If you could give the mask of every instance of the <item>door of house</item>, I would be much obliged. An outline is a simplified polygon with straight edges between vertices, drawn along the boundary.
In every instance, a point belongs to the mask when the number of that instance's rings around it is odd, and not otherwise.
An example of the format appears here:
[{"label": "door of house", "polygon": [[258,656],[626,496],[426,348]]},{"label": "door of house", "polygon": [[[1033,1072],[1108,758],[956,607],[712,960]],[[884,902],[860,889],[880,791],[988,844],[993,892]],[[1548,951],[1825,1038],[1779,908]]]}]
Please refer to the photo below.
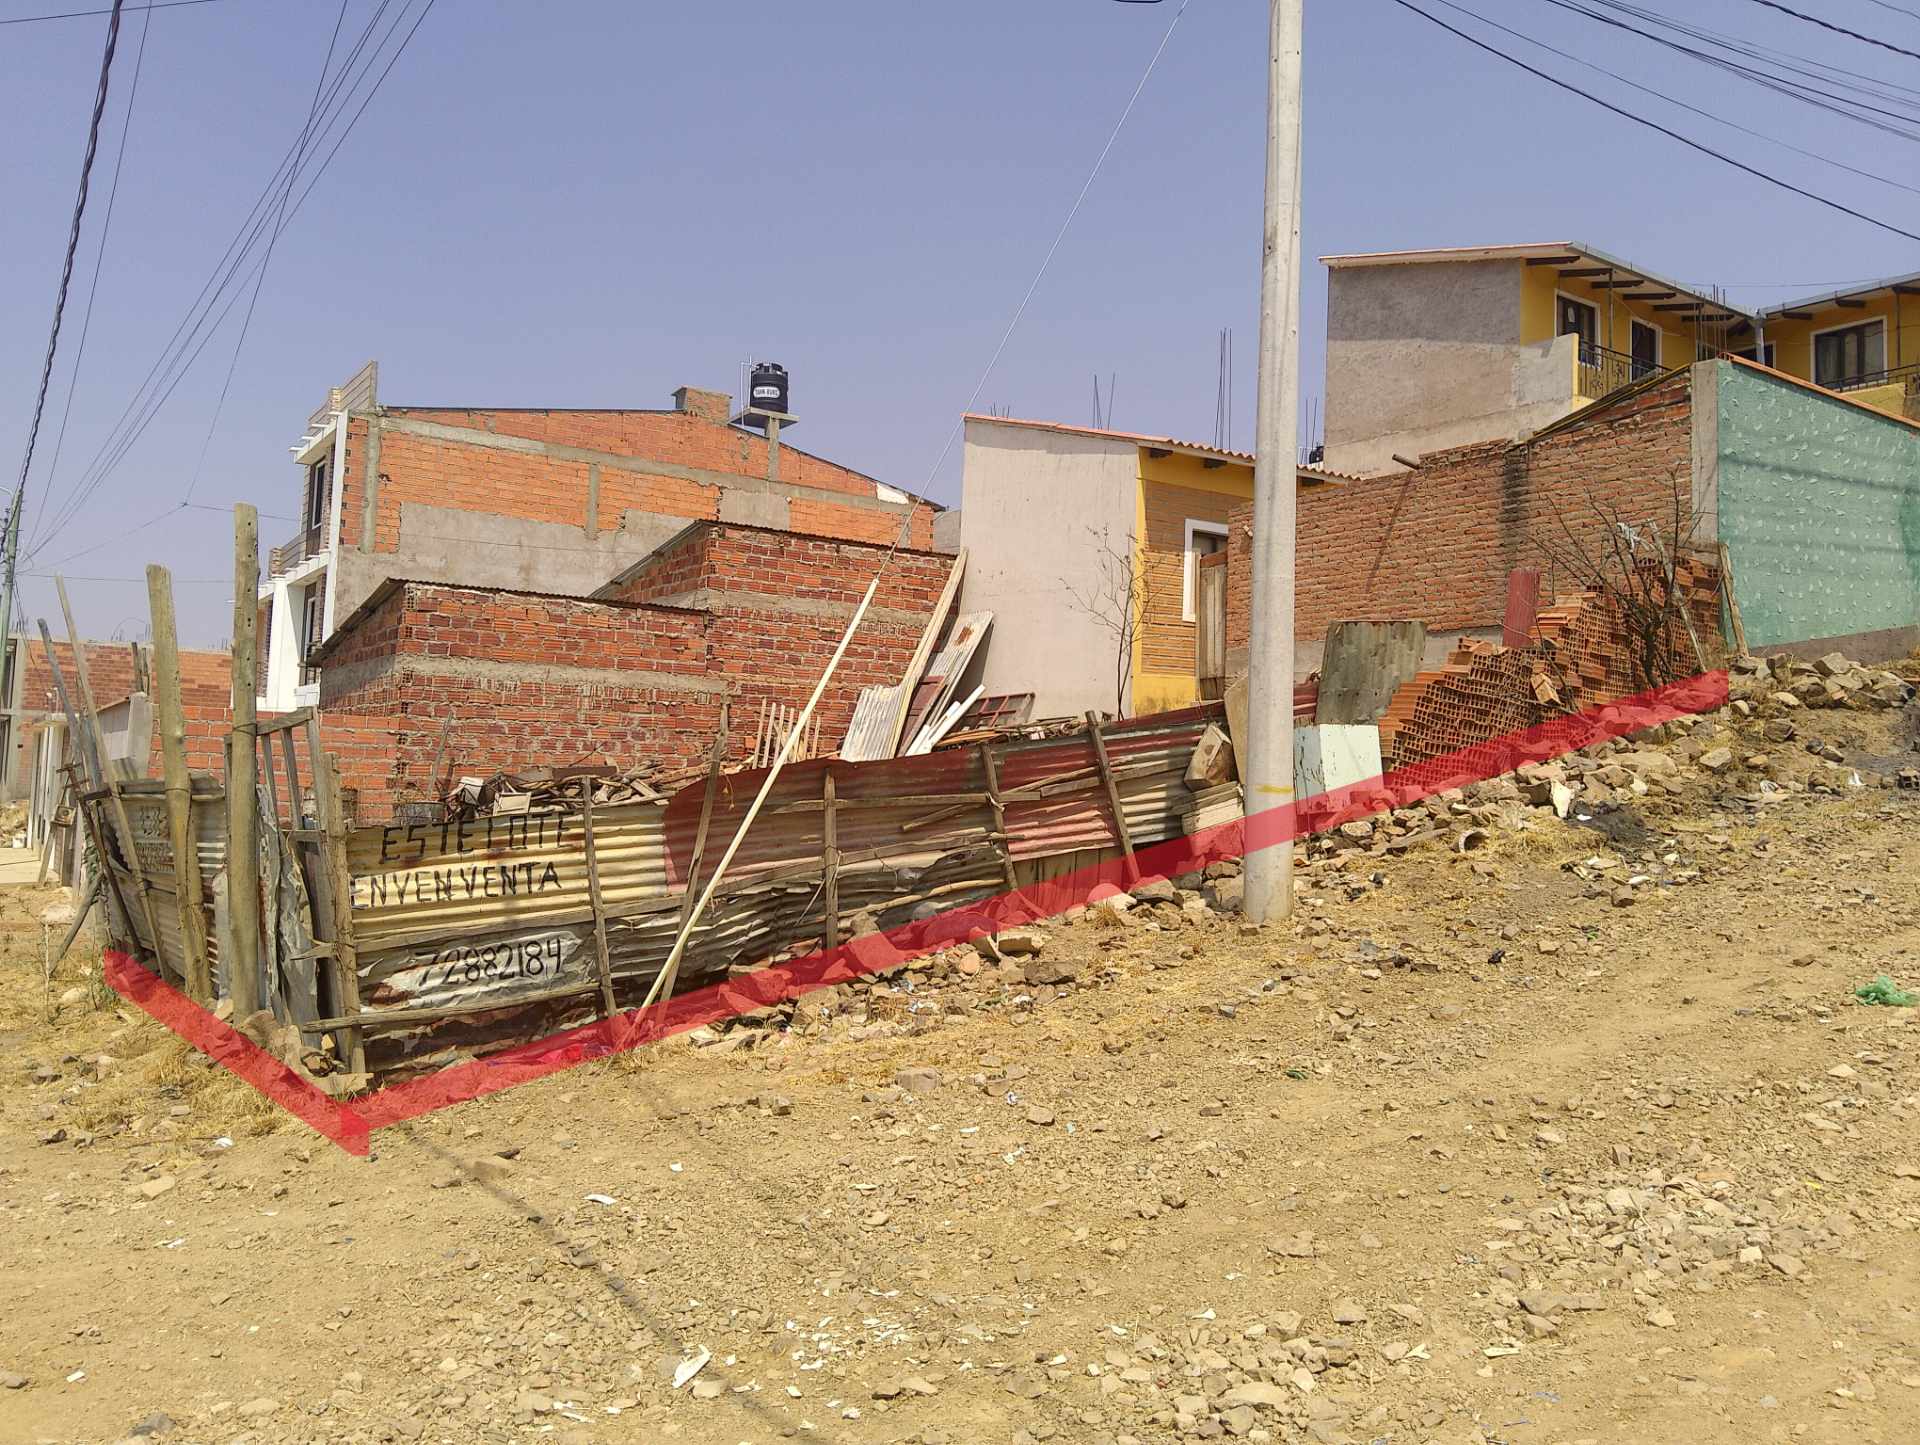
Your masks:
[{"label": "door of house", "polygon": [[1227,555],[1224,550],[1199,557],[1195,577],[1196,668],[1199,696],[1205,700],[1216,700],[1224,695],[1225,675],[1227,596]]},{"label": "door of house", "polygon": [[1659,368],[1659,333],[1656,328],[1636,319],[1631,324],[1632,371],[1634,379],[1649,375]]}]

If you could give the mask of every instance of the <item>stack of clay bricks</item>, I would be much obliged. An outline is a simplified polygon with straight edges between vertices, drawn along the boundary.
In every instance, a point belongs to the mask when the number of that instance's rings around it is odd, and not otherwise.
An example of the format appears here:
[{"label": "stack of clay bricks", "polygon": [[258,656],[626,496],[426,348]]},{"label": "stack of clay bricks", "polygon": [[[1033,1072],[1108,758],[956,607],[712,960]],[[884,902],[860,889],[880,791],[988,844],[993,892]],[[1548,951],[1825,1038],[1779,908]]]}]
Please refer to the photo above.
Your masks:
[{"label": "stack of clay bricks", "polygon": [[[1475,640],[1455,649],[1441,668],[1419,674],[1397,690],[1380,721],[1382,755],[1395,768],[1448,754],[1561,715],[1599,706],[1639,692],[1625,617],[1616,600],[1592,590],[1560,599],[1539,614],[1527,646],[1513,649]],[[1694,620],[1694,629],[1710,662],[1720,649],[1718,572],[1715,568],[1689,559],[1678,563],[1675,575]],[[1670,675],[1681,678],[1701,670],[1685,626],[1675,625],[1666,639]]]}]

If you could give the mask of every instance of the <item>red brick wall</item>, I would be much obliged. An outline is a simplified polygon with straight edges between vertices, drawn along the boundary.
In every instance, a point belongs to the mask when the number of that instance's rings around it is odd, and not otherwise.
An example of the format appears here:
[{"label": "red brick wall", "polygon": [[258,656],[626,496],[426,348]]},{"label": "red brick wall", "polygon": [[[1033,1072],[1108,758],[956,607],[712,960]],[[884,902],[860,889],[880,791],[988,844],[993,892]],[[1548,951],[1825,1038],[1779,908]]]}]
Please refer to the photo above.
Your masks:
[{"label": "red brick wall", "polygon": [[[91,689],[97,705],[104,708],[125,699],[133,689],[133,664],[130,644],[122,642],[88,642],[84,643]],[[20,678],[20,706],[24,712],[60,714],[61,706],[42,640],[37,636],[19,639],[16,666],[23,667]],[[58,640],[52,645],[74,709],[85,711],[71,644]]]},{"label": "red brick wall", "polygon": [[[1629,521],[1656,520],[1664,537],[1670,530],[1676,484],[1684,507],[1690,495],[1692,414],[1688,373],[1683,371],[1638,396],[1583,416],[1565,429],[1531,442],[1478,444],[1429,454],[1417,471],[1301,492],[1298,496],[1296,636],[1319,641],[1334,620],[1367,617],[1419,618],[1435,632],[1498,626],[1503,618],[1507,573],[1516,566],[1539,566],[1548,595],[1575,584],[1539,548],[1543,537],[1565,545],[1562,520],[1588,552],[1604,546],[1605,525],[1594,505],[1616,510]],[[1230,655],[1245,656],[1251,601],[1251,504],[1234,512],[1229,540],[1228,647]]]},{"label": "red brick wall", "polygon": [[[768,473],[765,438],[689,412],[440,410],[388,407],[388,416],[634,458],[632,468],[603,464],[596,522],[601,531],[616,528],[623,510],[635,509],[698,520],[717,518],[722,486],[657,474],[649,462],[763,479]],[[396,551],[401,506],[409,502],[578,526],[587,523],[588,464],[582,461],[416,436],[382,428],[373,550]],[[796,497],[789,507],[794,530],[891,543],[900,528],[899,514]],[[778,480],[785,485],[872,498],[874,479],[782,444]],[[360,545],[366,493],[367,418],[349,420],[342,498],[342,543]],[[933,508],[914,507],[909,544],[931,546]]]},{"label": "red brick wall", "polygon": [[390,758],[391,786],[400,798],[438,797],[455,777],[590,762],[626,768],[648,763],[684,767],[705,758],[719,710],[719,690],[708,682],[707,617],[674,609],[412,583],[397,585],[373,608],[340,632],[321,669],[321,705],[329,726],[355,716],[404,717],[405,735]]},{"label": "red brick wall", "polygon": [[723,524],[700,529],[655,553],[611,590],[627,601],[671,601],[710,608],[709,647],[714,672],[733,696],[730,756],[743,757],[750,750],[763,702],[804,705],[873,576],[881,574],[881,585],[817,712],[822,749],[834,749],[843,739],[862,687],[900,682],[947,579],[953,560],[946,555],[876,546],[760,528]]}]

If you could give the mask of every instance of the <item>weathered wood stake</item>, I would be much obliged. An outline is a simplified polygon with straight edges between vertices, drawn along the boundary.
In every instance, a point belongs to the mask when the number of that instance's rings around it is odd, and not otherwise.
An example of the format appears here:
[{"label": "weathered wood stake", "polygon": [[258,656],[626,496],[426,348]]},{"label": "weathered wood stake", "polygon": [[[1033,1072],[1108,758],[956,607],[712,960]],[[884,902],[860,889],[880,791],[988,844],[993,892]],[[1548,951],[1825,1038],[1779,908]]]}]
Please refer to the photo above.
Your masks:
[{"label": "weathered wood stake", "polygon": [[250,504],[235,505],[233,611],[231,665],[231,722],[226,789],[228,824],[227,873],[233,952],[227,969],[235,1019],[241,1021],[261,1007],[261,883],[258,839],[256,669],[259,576],[257,512]]},{"label": "weathered wood stake", "polygon": [[199,858],[192,820],[191,780],[186,756],[184,716],[180,680],[176,621],[170,571],[163,566],[149,565],[147,575],[154,646],[154,667],[173,867],[188,995],[209,1007],[213,1000]]}]

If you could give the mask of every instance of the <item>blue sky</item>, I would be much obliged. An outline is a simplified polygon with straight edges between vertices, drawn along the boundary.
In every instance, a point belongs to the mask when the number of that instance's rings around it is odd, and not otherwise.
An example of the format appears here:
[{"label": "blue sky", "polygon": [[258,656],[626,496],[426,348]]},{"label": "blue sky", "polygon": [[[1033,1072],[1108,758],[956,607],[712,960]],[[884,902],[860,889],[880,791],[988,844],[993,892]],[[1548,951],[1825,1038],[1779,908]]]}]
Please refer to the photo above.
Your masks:
[{"label": "blue sky", "polygon": [[[291,514],[298,482],[286,450],[327,388],[377,356],[388,402],[662,407],[679,383],[736,390],[742,361],[776,358],[793,372],[800,445],[917,491],[1176,7],[1093,0],[979,0],[950,6],[870,0],[682,5],[586,0],[441,0],[277,247],[217,426],[208,437],[244,298],[136,444],[27,567],[75,576],[82,628],[104,636],[145,622],[144,562],[175,568],[185,642],[213,644],[229,633],[230,532],[220,515],[189,509],[110,541],[186,498]],[[1750,304],[1920,268],[1920,246],[1767,187],[1500,64],[1385,0],[1308,0],[1303,393],[1319,393],[1326,274],[1311,258],[1339,250],[1576,239]],[[1090,421],[1093,373],[1116,376],[1114,425],[1211,439],[1219,329],[1237,332],[1236,442],[1251,442],[1267,9],[1259,0],[1194,0],[980,402],[1027,416]],[[338,9],[333,0],[221,0],[155,12],[83,365],[56,471],[52,466],[143,16],[129,15],[31,498],[71,494],[303,121]],[[0,453],[11,485],[37,380],[105,23],[93,19],[0,27],[6,206],[0,209]],[[1751,127],[1912,183],[1911,143],[1813,112],[1534,0],[1461,0],[1490,17]],[[1497,36],[1533,61],[1796,182],[1920,232],[1920,196],[1835,170],[1625,90],[1616,82]],[[1920,65],[1737,0],[1677,0],[1667,13],[1901,84],[1920,87]],[[1920,50],[1920,0],[1829,0],[1821,15]],[[80,6],[86,0],[0,0],[0,18]],[[27,578],[27,615],[56,615],[49,582]],[[936,500],[958,501],[957,450],[929,488]],[[356,34],[378,0],[349,0],[346,34]],[[293,534],[293,521],[266,516],[264,542]]]}]

